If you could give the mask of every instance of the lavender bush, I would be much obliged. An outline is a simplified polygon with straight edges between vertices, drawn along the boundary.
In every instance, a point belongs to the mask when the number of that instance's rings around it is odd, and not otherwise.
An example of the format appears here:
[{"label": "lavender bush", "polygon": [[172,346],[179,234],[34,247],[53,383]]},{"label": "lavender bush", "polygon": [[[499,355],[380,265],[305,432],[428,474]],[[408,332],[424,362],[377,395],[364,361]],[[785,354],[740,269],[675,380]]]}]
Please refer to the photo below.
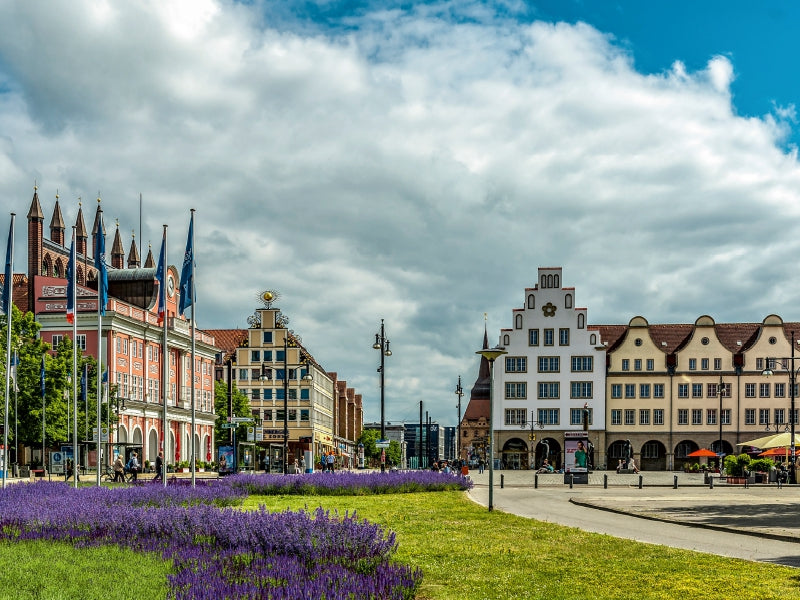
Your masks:
[{"label": "lavender bush", "polygon": [[171,597],[177,600],[234,598],[311,599],[411,599],[422,578],[421,572],[390,561],[397,547],[394,534],[353,515],[337,516],[318,509],[315,513],[299,512],[270,513],[265,510],[243,511],[232,508],[247,494],[244,475],[220,481],[201,482],[194,488],[185,484],[163,486],[148,484],[119,488],[89,487],[74,489],[63,483],[43,482],[13,485],[0,492],[0,539],[53,540],[67,541],[79,547],[115,544],[142,551],[157,552],[175,564],[175,574],[170,576]]}]

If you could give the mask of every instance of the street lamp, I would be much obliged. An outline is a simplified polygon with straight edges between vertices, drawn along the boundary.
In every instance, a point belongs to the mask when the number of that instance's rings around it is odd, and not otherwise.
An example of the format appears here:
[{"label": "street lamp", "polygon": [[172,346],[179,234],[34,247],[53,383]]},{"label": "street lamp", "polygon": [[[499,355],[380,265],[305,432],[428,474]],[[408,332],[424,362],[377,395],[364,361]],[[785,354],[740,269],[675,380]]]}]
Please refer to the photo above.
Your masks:
[{"label": "street lamp", "polygon": [[475,352],[482,356],[489,362],[490,372],[490,411],[489,434],[488,444],[489,448],[489,495],[488,510],[493,511],[493,486],[494,464],[494,449],[493,444],[494,430],[493,426],[494,412],[493,367],[494,361],[500,356],[507,353],[505,349],[498,346],[491,349],[485,348]]},{"label": "street lamp", "polygon": [[457,386],[455,392],[458,398],[458,404],[457,406],[458,410],[457,433],[457,445],[456,443],[457,458],[459,461],[462,459],[461,454],[461,431],[460,427],[461,423],[461,400],[464,394],[464,392],[461,383],[461,377],[459,374]]},{"label": "street lamp", "polygon": [[[529,461],[530,468],[535,468],[535,450],[538,444],[532,444],[535,440],[535,431],[537,427],[540,429],[544,429],[544,423],[534,420],[535,410],[531,410],[530,421],[523,421],[520,425],[523,430],[528,426],[530,430],[529,437],[529,451],[531,454]],[[544,444],[548,449],[549,452],[549,444]]]},{"label": "street lamp", "polygon": [[[375,341],[373,348],[380,351],[381,355],[381,363],[378,370],[380,373],[380,396],[381,418],[381,441],[386,440],[385,431],[385,358],[392,355],[391,351],[389,347],[390,342],[385,335],[384,320],[381,319],[380,333],[375,333]],[[385,472],[385,463],[381,462],[381,472]]]},{"label": "street lamp", "polygon": [[718,391],[719,401],[719,446],[718,450],[719,462],[718,466],[720,473],[722,472],[723,454],[723,428],[723,403],[722,399],[726,392],[725,385],[721,373],[720,375]]},{"label": "street lamp", "polygon": [[[790,448],[791,454],[790,471],[789,475],[791,484],[797,483],[796,477],[795,454],[795,425],[796,421],[795,416],[796,379],[797,371],[795,367],[795,332],[791,331],[791,355],[789,359],[790,363],[789,369],[790,393],[791,402],[790,407],[789,423],[790,427]],[[767,358],[767,367],[761,374],[768,377],[774,374],[772,367],[778,360],[783,361],[787,358]],[[782,369],[787,368],[781,364]]]}]

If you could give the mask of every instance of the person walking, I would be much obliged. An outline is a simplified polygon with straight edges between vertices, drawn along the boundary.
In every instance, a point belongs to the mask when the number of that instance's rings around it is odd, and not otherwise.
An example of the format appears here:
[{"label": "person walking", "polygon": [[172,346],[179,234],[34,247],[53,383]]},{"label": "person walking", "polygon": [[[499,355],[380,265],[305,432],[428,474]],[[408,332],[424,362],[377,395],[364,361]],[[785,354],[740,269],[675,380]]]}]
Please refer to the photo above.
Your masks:
[{"label": "person walking", "polygon": [[156,469],[156,474],[154,480],[163,480],[163,457],[161,452],[158,453],[155,463]]},{"label": "person walking", "polygon": [[138,479],[138,473],[139,467],[138,456],[137,452],[134,451],[131,456],[128,467],[131,474],[131,481],[135,483]]},{"label": "person walking", "polygon": [[125,467],[122,458],[121,454],[118,454],[115,461],[113,466],[114,472],[114,477],[113,482],[117,482],[124,483],[125,479],[124,480]]},{"label": "person walking", "polygon": [[334,466],[335,456],[333,452],[330,452],[327,456],[327,470],[332,473],[334,472]]}]

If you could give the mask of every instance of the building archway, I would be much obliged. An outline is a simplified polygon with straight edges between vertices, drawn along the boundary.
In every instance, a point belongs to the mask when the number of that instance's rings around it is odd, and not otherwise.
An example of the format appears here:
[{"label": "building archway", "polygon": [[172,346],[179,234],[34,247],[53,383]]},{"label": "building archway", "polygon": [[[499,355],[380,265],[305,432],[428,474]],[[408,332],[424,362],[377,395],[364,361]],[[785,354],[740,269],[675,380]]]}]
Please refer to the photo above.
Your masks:
[{"label": "building archway", "polygon": [[148,441],[147,456],[150,461],[154,463],[158,453],[158,431],[153,427],[148,435]]},{"label": "building archway", "polygon": [[692,440],[683,440],[675,446],[674,461],[674,468],[678,470],[682,470],[686,462],[692,463],[697,462],[697,460],[687,455],[699,449],[698,444]]},{"label": "building archway", "polygon": [[633,452],[633,448],[628,440],[615,440],[608,448],[606,462],[608,470],[616,469],[619,462],[621,459],[624,464]]},{"label": "building archway", "polygon": [[662,442],[655,440],[651,440],[642,445],[640,457],[640,465],[641,469],[651,471],[665,471],[667,468],[667,463],[666,448]]},{"label": "building archway", "polygon": [[526,443],[519,438],[513,438],[505,442],[501,451],[500,459],[502,468],[515,470],[520,469],[527,465],[528,461],[528,448]]},{"label": "building archway", "polygon": [[551,466],[557,470],[561,468],[561,445],[556,439],[548,437],[541,440],[535,443],[535,456],[534,461],[536,468],[540,467],[546,457]]}]

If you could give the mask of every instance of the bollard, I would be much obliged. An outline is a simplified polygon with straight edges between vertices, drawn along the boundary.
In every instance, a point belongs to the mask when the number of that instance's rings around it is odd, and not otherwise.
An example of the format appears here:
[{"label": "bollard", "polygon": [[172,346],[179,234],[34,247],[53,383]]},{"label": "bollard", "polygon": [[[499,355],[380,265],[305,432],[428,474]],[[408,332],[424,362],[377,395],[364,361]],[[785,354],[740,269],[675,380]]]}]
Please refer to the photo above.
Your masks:
[{"label": "bollard", "polygon": [[710,476],[709,479],[709,485],[710,489],[713,489],[714,487],[714,482],[713,477]]},{"label": "bollard", "polygon": [[535,474],[534,483],[534,488],[537,489],[538,489],[538,474]]},{"label": "bollard", "polygon": [[642,489],[643,485],[643,476],[641,475],[639,475],[639,489]]},{"label": "bollard", "polygon": [[604,474],[604,489],[607,489],[608,485],[608,475],[606,474]]},{"label": "bollard", "polygon": [[504,474],[501,474],[500,479],[500,488],[503,489],[504,487]]},{"label": "bollard", "polygon": [[570,489],[573,489],[573,485],[574,475],[570,474],[570,481],[569,485]]},{"label": "bollard", "polygon": [[678,476],[674,474],[673,489],[677,489],[678,487]]}]

